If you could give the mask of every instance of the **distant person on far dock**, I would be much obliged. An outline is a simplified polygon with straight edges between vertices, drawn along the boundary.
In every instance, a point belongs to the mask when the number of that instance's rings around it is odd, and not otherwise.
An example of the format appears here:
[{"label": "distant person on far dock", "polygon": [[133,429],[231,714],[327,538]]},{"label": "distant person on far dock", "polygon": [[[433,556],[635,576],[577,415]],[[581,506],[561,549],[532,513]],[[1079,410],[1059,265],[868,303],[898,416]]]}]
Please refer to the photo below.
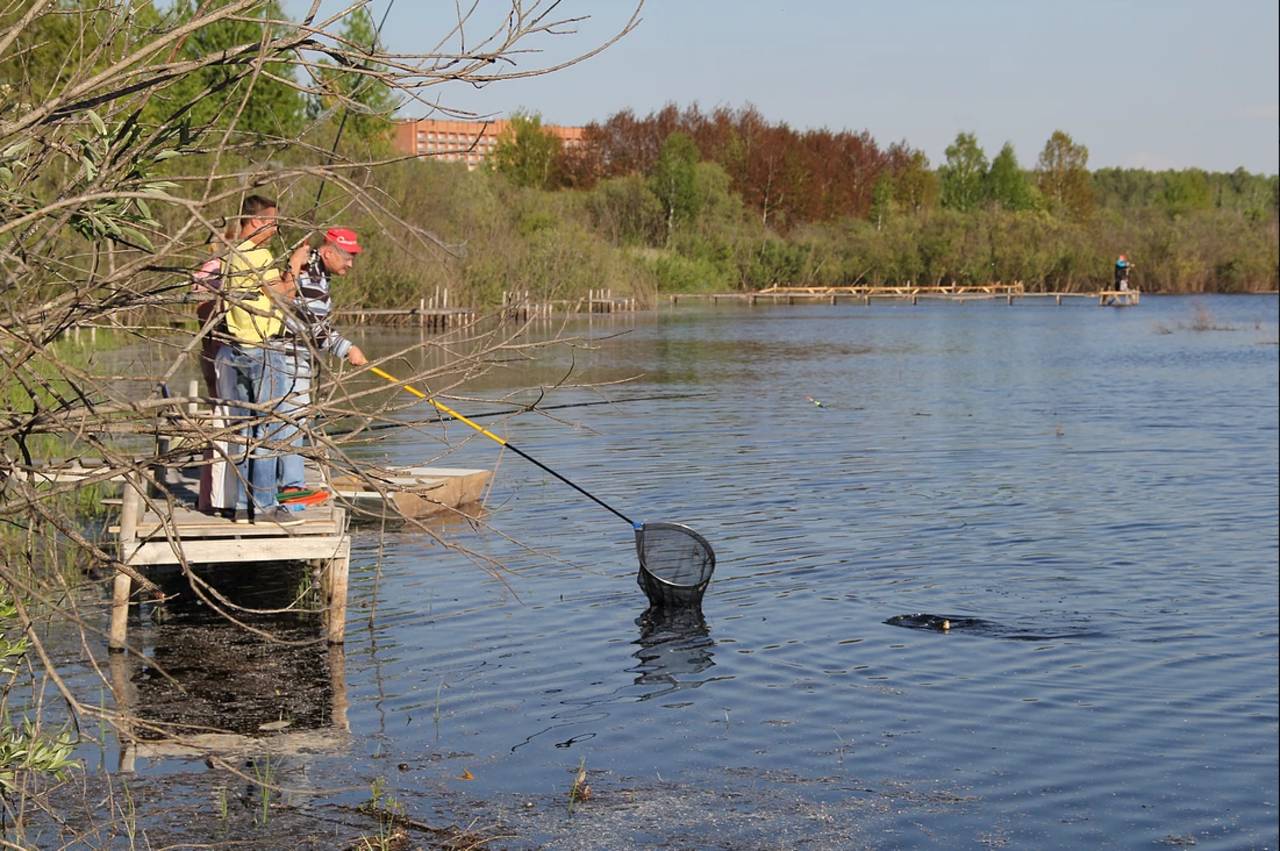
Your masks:
[{"label": "distant person on far dock", "polygon": [[1124,254],[1120,255],[1115,264],[1114,275],[1114,289],[1118,291],[1128,291],[1130,287],[1130,274],[1134,266]]},{"label": "distant person on far dock", "polygon": [[[313,376],[313,353],[328,352],[358,368],[368,362],[362,350],[332,326],[331,276],[347,276],[362,249],[355,231],[335,226],[326,232],[323,242],[316,248],[305,242],[292,252],[285,270],[286,281],[296,282],[297,291],[285,317],[285,337],[288,342],[284,353],[286,394],[280,410],[292,420],[283,430],[281,440],[290,443],[295,450],[301,448],[303,441],[303,425],[311,403],[310,392]],[[286,503],[308,495],[303,458],[296,452],[282,456],[279,468],[279,498]]]}]

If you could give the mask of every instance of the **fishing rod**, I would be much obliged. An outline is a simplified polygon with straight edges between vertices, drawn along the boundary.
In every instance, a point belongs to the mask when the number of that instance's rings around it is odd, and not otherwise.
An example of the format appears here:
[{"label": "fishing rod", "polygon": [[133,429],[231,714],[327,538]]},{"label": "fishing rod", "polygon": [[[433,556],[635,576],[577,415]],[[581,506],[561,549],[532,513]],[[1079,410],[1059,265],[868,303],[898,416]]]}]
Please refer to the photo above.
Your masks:
[{"label": "fishing rod", "polygon": [[697,607],[715,568],[715,553],[706,538],[684,524],[665,522],[637,522],[551,468],[478,423],[377,367],[369,367],[369,371],[427,403],[441,413],[461,422],[545,471],[626,522],[633,529],[640,568],[637,580],[649,599],[651,606],[672,607]]},{"label": "fishing rod", "polygon": [[393,376],[377,367],[369,367],[370,371],[433,406],[437,411],[463,423],[502,446],[509,449],[570,486],[634,527],[639,528],[641,524],[636,524],[633,520],[557,472],[530,456],[504,439],[444,404],[411,386],[400,381]]},{"label": "fishing rod", "polygon": [[[630,397],[612,400],[601,400],[586,402],[528,406],[499,411],[484,412],[468,415],[469,419],[480,419],[515,414],[626,403],[642,401],[661,401],[692,398],[704,398],[711,394],[703,393],[687,393]],[[457,421],[456,417],[449,415],[442,415],[431,419],[415,421],[377,423],[362,427],[337,430],[326,433],[331,436],[339,436],[358,432],[382,430]]]}]

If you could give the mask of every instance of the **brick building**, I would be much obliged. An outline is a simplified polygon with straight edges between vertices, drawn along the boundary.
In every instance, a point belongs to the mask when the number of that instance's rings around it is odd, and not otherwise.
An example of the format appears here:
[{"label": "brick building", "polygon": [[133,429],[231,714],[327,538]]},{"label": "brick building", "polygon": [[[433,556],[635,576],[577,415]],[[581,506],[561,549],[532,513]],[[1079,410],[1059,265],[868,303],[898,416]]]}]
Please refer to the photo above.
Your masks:
[{"label": "brick building", "polygon": [[[493,149],[502,133],[508,128],[510,122],[503,120],[487,122],[421,119],[396,122],[394,146],[399,153],[417,156],[429,156],[440,161],[465,162],[469,170],[476,168]],[[542,124],[542,129],[560,138],[567,148],[582,144],[583,128]]]}]

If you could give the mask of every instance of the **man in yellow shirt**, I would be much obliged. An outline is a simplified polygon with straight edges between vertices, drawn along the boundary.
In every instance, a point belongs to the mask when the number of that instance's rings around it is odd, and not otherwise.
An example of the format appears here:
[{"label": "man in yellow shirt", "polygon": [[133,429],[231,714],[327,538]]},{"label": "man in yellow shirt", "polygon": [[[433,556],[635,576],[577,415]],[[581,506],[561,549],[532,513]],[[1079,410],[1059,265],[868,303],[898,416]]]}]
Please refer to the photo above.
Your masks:
[{"label": "man in yellow shirt", "polygon": [[273,347],[272,340],[281,333],[283,315],[277,304],[285,295],[286,286],[266,244],[276,234],[277,202],[259,195],[249,195],[242,203],[237,246],[230,251],[225,264],[223,294],[228,306],[225,323],[225,344],[216,357],[219,396],[228,401],[232,415],[245,422],[240,432],[245,445],[236,462],[237,478],[234,514],[235,523],[272,523],[283,526],[297,525],[303,521],[278,503],[276,495],[278,452],[267,447],[266,443],[278,440],[281,423],[271,419],[282,395],[283,371],[282,353],[278,343]]}]

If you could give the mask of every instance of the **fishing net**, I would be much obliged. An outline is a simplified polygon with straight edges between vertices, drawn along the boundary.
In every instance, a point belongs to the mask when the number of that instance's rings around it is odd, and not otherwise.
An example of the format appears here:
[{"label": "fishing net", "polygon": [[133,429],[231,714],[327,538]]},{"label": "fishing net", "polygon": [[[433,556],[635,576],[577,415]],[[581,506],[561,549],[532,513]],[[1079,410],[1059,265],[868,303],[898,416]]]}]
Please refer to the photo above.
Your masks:
[{"label": "fishing net", "polygon": [[698,607],[715,568],[715,555],[707,540],[691,529],[678,523],[645,523],[636,530],[636,544],[640,567],[637,580],[653,607]]}]

